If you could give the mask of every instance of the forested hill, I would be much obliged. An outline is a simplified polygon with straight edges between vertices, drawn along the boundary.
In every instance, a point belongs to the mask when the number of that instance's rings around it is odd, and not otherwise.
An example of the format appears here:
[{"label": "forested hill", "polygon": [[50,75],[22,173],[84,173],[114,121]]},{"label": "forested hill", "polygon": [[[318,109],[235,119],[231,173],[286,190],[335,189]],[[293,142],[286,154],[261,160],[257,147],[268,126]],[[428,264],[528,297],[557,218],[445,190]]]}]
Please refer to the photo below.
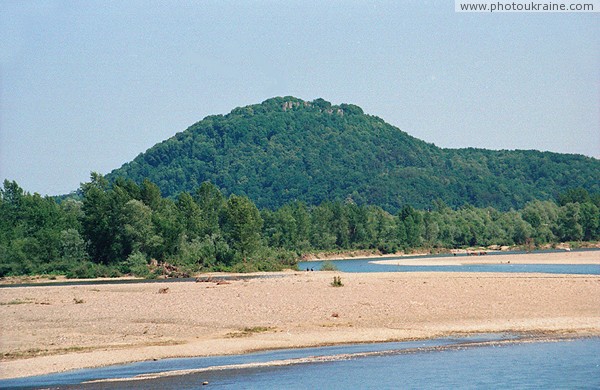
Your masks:
[{"label": "forested hill", "polygon": [[600,160],[582,156],[533,151],[494,151],[478,149],[442,149],[413,137],[377,117],[365,114],[360,107],[348,104],[334,105],[322,99],[309,102],[292,97],[276,97],[259,104],[235,109],[226,115],[209,116],[173,137],[156,145],[106,176],[111,180],[121,176],[139,182],[146,178],[158,185],[164,196],[175,196],[183,191],[193,192],[203,181],[210,181],[222,189],[225,194],[247,195],[259,207],[276,208],[293,200],[299,200],[311,204],[319,204],[325,200],[351,200],[358,204],[375,204],[393,213],[406,203],[419,208],[429,207],[436,199],[454,207],[469,204],[482,207],[491,206],[503,210],[522,207],[531,199],[550,199],[570,188],[582,187],[591,192],[600,192]]}]

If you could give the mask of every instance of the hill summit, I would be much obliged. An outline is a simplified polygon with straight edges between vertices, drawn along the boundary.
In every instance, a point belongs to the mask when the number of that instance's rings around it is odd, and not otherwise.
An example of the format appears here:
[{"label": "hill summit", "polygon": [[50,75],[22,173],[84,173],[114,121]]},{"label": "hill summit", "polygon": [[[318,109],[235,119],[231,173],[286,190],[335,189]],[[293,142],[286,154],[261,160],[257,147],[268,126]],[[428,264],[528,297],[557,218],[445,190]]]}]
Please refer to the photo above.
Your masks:
[{"label": "hill summit", "polygon": [[193,192],[203,181],[209,181],[220,187],[225,194],[247,195],[260,207],[276,208],[295,200],[315,205],[327,200],[343,200],[363,204],[375,204],[395,213],[405,203],[424,209],[438,199],[453,207],[469,203],[478,207],[492,206],[504,210],[521,207],[529,200],[552,198],[569,188],[582,187],[591,192],[600,192],[600,161],[585,156],[533,151],[494,151],[479,149],[443,149],[415,138],[375,116],[365,114],[360,107],[350,104],[334,105],[322,99],[307,101],[293,97],[275,97],[258,104],[233,109],[229,114],[209,116],[169,139],[157,144],[108,175],[109,179],[124,177],[139,182],[146,178],[157,184],[165,196],[174,196],[183,191]]}]

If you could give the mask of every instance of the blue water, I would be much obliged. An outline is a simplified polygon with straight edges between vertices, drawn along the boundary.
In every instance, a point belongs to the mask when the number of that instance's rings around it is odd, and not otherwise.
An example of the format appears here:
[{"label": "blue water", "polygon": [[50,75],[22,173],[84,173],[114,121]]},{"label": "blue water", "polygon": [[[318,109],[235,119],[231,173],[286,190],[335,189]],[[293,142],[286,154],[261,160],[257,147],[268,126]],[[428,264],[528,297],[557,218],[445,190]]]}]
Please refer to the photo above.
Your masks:
[{"label": "blue water", "polygon": [[[450,349],[410,354],[393,354],[326,363],[246,370],[218,373],[213,376],[195,375],[180,377],[175,386],[180,389],[198,388],[199,381],[208,380],[213,388],[260,389],[489,389],[600,389],[600,340],[580,340],[571,342],[523,344],[457,349]],[[167,385],[174,382],[164,380],[156,385]]]},{"label": "blue water", "polygon": [[[455,339],[455,338],[389,343],[376,343],[310,348],[286,349],[237,355],[209,357],[169,359],[143,362],[92,369],[75,370],[69,372],[12,380],[0,380],[0,389],[10,386],[22,386],[26,387],[68,385],[97,379],[126,378],[141,374],[156,373],[177,370],[195,369],[216,366],[251,363],[316,356],[328,356],[349,353],[360,353],[394,349],[421,348],[450,345],[459,342],[488,340],[489,336],[484,336]],[[509,334],[493,336],[493,339],[501,340],[512,339],[516,337]]]},{"label": "blue water", "polygon": [[[82,370],[71,373],[13,381],[0,381],[0,388],[10,388],[15,386],[99,389],[213,389],[347,389],[351,388],[370,389],[539,389],[543,388],[562,389],[600,389],[600,337],[557,342],[497,343],[481,346],[470,342],[482,340],[443,339],[423,342],[387,343],[279,351],[235,356],[195,359],[175,359],[93,370]],[[327,362],[307,363],[276,367],[246,368],[229,369],[139,381],[81,384],[90,378],[127,377],[138,373],[274,360],[320,355],[348,354],[374,351],[383,351],[377,355]],[[202,386],[203,381],[209,381],[209,386]]]},{"label": "blue water", "polygon": [[[419,256],[378,259],[360,258],[344,260],[336,260],[331,262],[341,272],[429,272],[483,272],[528,273],[571,274],[587,274],[600,275],[600,265],[594,264],[480,264],[438,266],[406,266],[391,264],[375,264],[370,261],[377,260],[404,260],[408,259],[415,260],[422,260],[434,258],[443,258],[456,259],[456,257],[447,255],[439,255],[435,256]],[[301,270],[311,269],[315,271],[319,271],[325,261],[298,262],[298,268]],[[487,256],[501,257],[504,254],[491,254]]]}]

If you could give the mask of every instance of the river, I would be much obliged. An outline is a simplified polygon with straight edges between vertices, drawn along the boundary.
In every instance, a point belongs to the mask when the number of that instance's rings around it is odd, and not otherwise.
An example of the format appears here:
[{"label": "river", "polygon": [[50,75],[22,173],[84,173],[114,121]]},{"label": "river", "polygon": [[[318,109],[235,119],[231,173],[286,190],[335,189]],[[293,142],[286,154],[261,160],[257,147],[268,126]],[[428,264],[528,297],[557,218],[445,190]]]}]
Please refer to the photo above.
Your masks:
[{"label": "river", "polygon": [[[0,388],[22,388],[149,389],[346,389],[352,388],[371,389],[536,389],[544,388],[561,389],[600,389],[600,338],[587,338],[568,340],[520,340],[517,335],[504,334],[421,341],[370,344],[272,351],[242,355],[184,359],[166,359],[161,361],[140,363],[15,380],[0,381]],[[135,375],[167,372],[165,377],[157,376],[142,380],[131,380]],[[89,382],[95,379],[123,378],[113,382]]]}]

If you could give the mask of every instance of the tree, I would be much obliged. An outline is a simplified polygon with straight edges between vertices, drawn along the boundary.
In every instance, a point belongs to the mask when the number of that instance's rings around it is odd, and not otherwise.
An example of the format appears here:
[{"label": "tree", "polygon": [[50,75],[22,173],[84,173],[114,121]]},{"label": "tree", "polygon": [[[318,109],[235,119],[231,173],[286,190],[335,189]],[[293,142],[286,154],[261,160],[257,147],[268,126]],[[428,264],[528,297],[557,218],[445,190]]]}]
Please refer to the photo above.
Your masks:
[{"label": "tree", "polygon": [[397,219],[392,215],[380,208],[375,206],[370,206],[369,221],[370,229],[373,233],[373,246],[383,253],[394,253],[398,251],[399,247],[399,240]]},{"label": "tree", "polygon": [[[423,223],[421,215],[409,205],[404,205],[399,214],[399,218],[400,222],[404,227],[405,236],[406,238],[404,242],[406,247],[415,248],[421,245],[421,234],[423,227]],[[402,229],[400,229],[400,235],[401,233]]]},{"label": "tree", "polygon": [[286,205],[275,211],[265,210],[261,213],[264,222],[266,238],[268,238],[269,246],[290,249],[294,249],[297,244],[297,225],[291,207]]},{"label": "tree", "polygon": [[302,251],[308,249],[310,245],[310,214],[308,208],[305,203],[296,201],[291,203],[290,205],[295,223],[296,231],[296,236],[295,234],[296,241],[293,248],[289,249],[294,249],[298,251]]},{"label": "tree", "polygon": [[580,206],[580,222],[582,226],[583,234],[583,240],[586,241],[594,240],[600,238],[600,208],[598,207],[590,201],[591,202],[582,203]]},{"label": "tree", "polygon": [[541,244],[554,241],[556,238],[552,230],[556,223],[559,208],[554,202],[535,200],[527,204],[522,211],[522,216],[523,220],[529,223],[533,230],[532,237],[536,243]]},{"label": "tree", "polygon": [[75,264],[84,260],[87,260],[88,256],[86,250],[86,244],[85,242],[77,230],[72,228],[70,228],[61,232],[61,259],[67,263]]},{"label": "tree", "polygon": [[556,231],[557,229],[557,237],[562,241],[578,241],[583,239],[584,232],[580,222],[580,203],[568,203],[559,209]]},{"label": "tree", "polygon": [[125,204],[122,211],[122,220],[124,232],[124,243],[125,247],[124,256],[128,257],[131,253],[138,252],[145,255],[147,257],[156,255],[157,250],[162,243],[162,238],[156,234],[152,220],[153,211],[146,205],[142,202],[136,199],[132,199]]},{"label": "tree", "polygon": [[583,188],[580,187],[576,188],[570,189],[566,191],[558,196],[558,202],[560,206],[564,206],[569,203],[580,203],[580,204],[588,202],[591,200],[588,191]]},{"label": "tree", "polygon": [[516,245],[521,245],[527,243],[531,236],[532,231],[531,227],[528,223],[524,221],[518,213],[515,213],[514,224],[514,232],[512,237]]},{"label": "tree", "polygon": [[329,250],[336,247],[336,241],[337,237],[333,231],[333,227],[332,223],[334,219],[333,212],[326,202],[318,206],[312,208],[310,214],[311,218],[310,241],[312,247],[316,249],[325,250]]},{"label": "tree", "polygon": [[363,206],[359,206],[354,203],[346,203],[344,206],[348,220],[349,230],[349,241],[351,246],[362,248],[369,247],[373,240],[373,231],[369,229],[370,227],[368,221],[368,213],[367,208]]},{"label": "tree", "polygon": [[203,229],[201,235],[203,236],[220,233],[220,216],[225,205],[225,199],[218,187],[209,182],[203,182],[194,195],[194,199],[198,205],[203,219]]},{"label": "tree", "polygon": [[261,232],[263,221],[258,210],[252,201],[243,196],[230,195],[225,207],[223,230],[229,244],[233,248],[238,251],[244,261],[249,257],[260,247],[261,241]]},{"label": "tree", "polygon": [[[6,180],[3,187],[0,191],[0,274],[27,274],[52,272],[55,266],[63,257],[62,231],[68,229],[71,219],[67,217],[67,213],[50,197],[43,197],[36,193],[32,194],[27,193],[15,182]],[[77,233],[75,225],[71,230]]]},{"label": "tree", "polygon": [[338,248],[350,248],[350,225],[347,210],[341,202],[337,201],[335,202],[326,202],[325,205],[331,209],[332,215],[331,226],[332,232],[336,237],[336,244]]},{"label": "tree", "polygon": [[9,213],[13,214],[18,211],[25,194],[23,189],[14,181],[10,181],[5,179],[3,183],[3,189],[0,189],[0,197],[4,215],[5,217],[10,215]]},{"label": "tree", "polygon": [[93,261],[101,263],[108,264],[125,260],[131,252],[126,245],[121,214],[124,206],[132,197],[123,182],[116,182],[111,189],[108,182],[101,174],[92,173],[90,183],[82,184],[83,199],[82,212],[82,227],[84,236],[89,242],[89,250]]},{"label": "tree", "polygon": [[156,233],[161,239],[161,245],[157,248],[156,257],[157,260],[164,260],[176,255],[179,251],[185,234],[185,229],[180,217],[180,213],[177,207],[173,201],[169,199],[163,199],[160,208],[152,213],[152,220]]},{"label": "tree", "polygon": [[179,212],[181,222],[183,226],[186,235],[190,240],[203,237],[208,231],[208,230],[202,216],[202,211],[191,195],[186,192],[182,192],[177,199],[176,205]]},{"label": "tree", "polygon": [[140,198],[139,198],[142,202],[153,210],[157,210],[160,208],[162,201],[161,193],[158,186],[147,179],[144,179],[139,189]]},{"label": "tree", "polygon": [[440,229],[438,220],[437,213],[428,212],[423,215],[424,232],[423,236],[424,242],[427,246],[431,247],[435,247],[440,246],[439,237]]},{"label": "tree", "polygon": [[82,211],[83,204],[80,200],[72,199],[66,199],[60,203],[60,207],[63,212],[63,216],[66,227],[77,229],[75,230],[81,231],[81,221],[83,217],[83,209]]}]

